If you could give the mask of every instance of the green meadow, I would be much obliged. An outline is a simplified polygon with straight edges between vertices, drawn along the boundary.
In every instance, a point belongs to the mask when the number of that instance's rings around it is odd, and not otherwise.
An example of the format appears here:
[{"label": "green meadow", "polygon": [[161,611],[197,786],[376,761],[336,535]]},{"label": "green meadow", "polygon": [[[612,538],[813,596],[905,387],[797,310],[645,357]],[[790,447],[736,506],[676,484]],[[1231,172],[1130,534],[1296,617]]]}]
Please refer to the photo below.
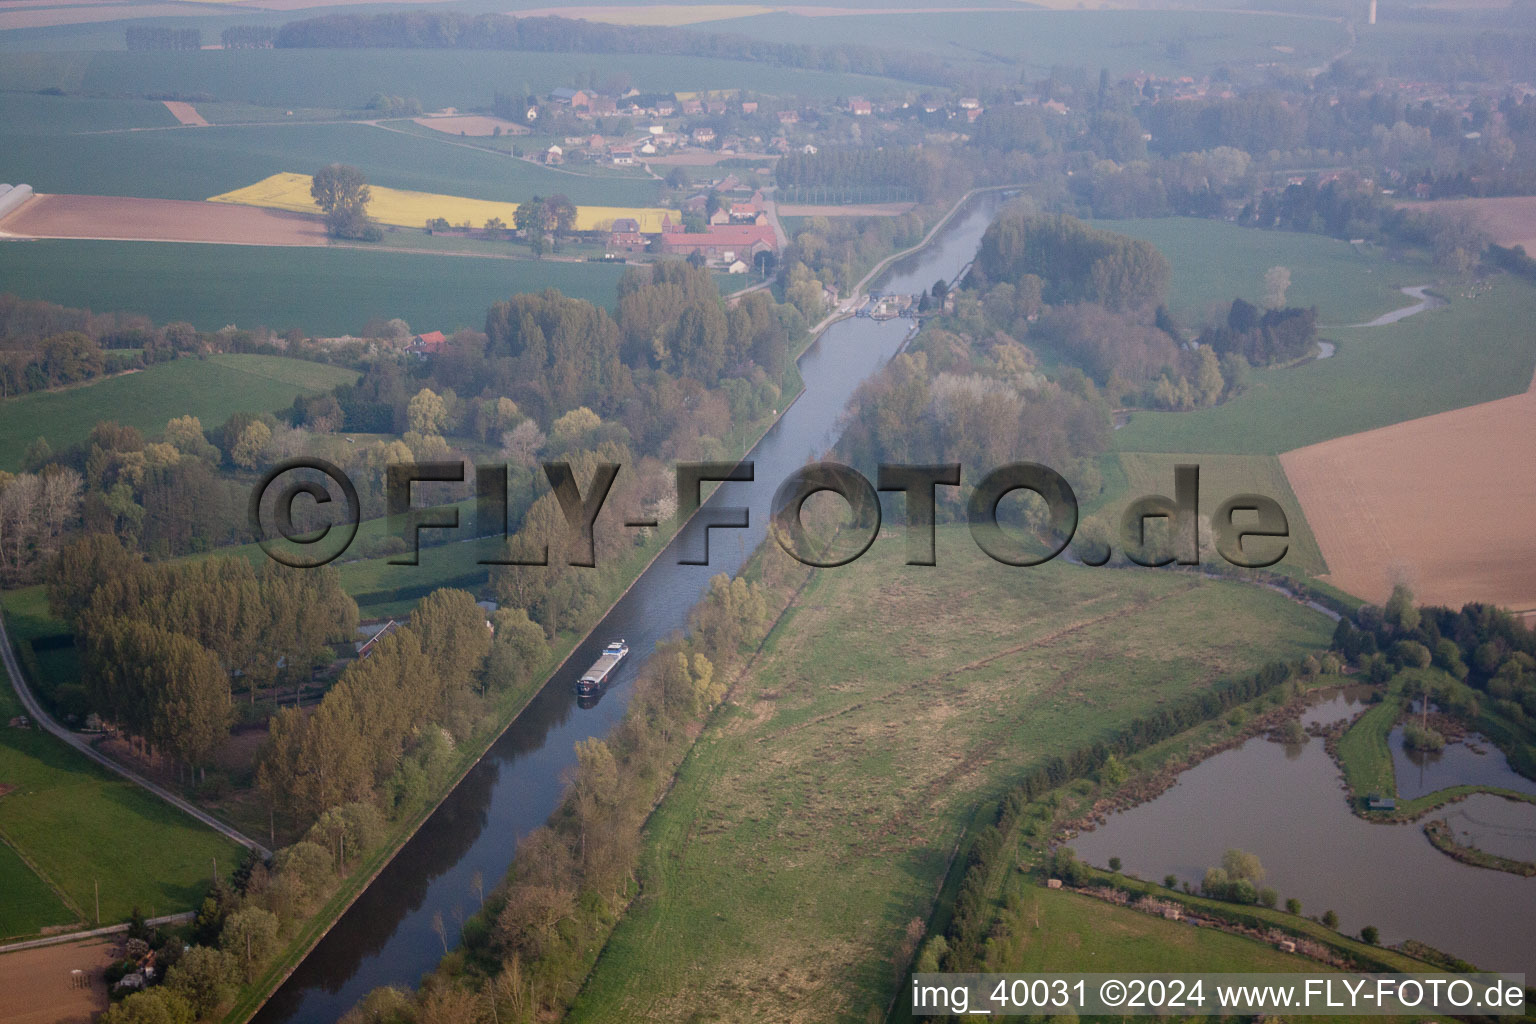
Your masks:
[{"label": "green meadow", "polygon": [[[113,241],[47,240],[0,243],[0,290],[70,306],[139,312],[159,322],[185,320],[206,331],[233,324],[243,327],[296,328],[311,335],[330,336],[359,332],[374,317],[402,317],[417,330],[482,328],[488,306],[515,293],[554,288],[601,305],[611,305],[623,267],[615,264],[577,263],[406,252],[388,247],[282,247]],[[403,232],[386,236],[410,241],[412,236]]]},{"label": "green meadow", "polygon": [[0,886],[6,893],[5,901],[0,901],[0,939],[34,934],[46,927],[68,924],[79,919],[79,915],[66,906],[58,892],[45,881],[6,842],[0,841]]},{"label": "green meadow", "polygon": [[1536,350],[1529,344],[1529,325],[1536,320],[1536,287],[1507,275],[1496,278],[1489,292],[1380,327],[1357,327],[1324,332],[1339,345],[1334,357],[1293,367],[1256,371],[1249,391],[1216,407],[1190,412],[1136,412],[1126,427],[1114,433],[1115,445],[1122,451],[1274,454],[1333,438],[1524,392],[1536,370]]},{"label": "green meadow", "polygon": [[[898,982],[888,957],[912,919],[926,920],[952,852],[973,811],[1034,763],[1093,741],[1160,703],[1327,644],[1327,619],[1265,588],[1155,570],[1093,569],[1056,562],[1029,569],[1006,568],[982,556],[963,529],[940,529],[937,567],[906,567],[900,537],[881,541],[854,564],[814,575],[703,733],[647,827],[639,894],[601,955],[571,1016],[573,1021],[788,1018],[797,1006],[815,1005],[818,1019],[858,1019],[889,1004]],[[870,617],[867,595],[881,594],[881,615]]]},{"label": "green meadow", "polygon": [[[147,916],[195,909],[212,881],[216,859],[220,876],[229,876],[244,852],[234,843],[131,783],[99,766],[39,729],[0,729],[0,777],[8,789],[0,799],[0,891],[7,895],[0,903],[0,935],[27,934],[47,925],[78,920],[94,924],[96,889],[99,885],[102,924],[124,921],[136,906]],[[0,723],[20,713],[20,705],[8,682],[0,690]],[[51,901],[43,893],[49,882],[58,890]],[[16,852],[22,853],[37,870],[23,862]]]},{"label": "green meadow", "polygon": [[0,469],[19,469],[26,446],[41,436],[56,450],[86,439],[97,422],[111,419],[151,435],[159,433],[171,418],[188,414],[197,416],[207,428],[218,425],[236,411],[269,412],[288,407],[299,394],[316,394],[356,378],[355,371],[276,356],[223,354],[202,358],[186,358],[68,389],[34,393],[0,402]]},{"label": "green meadow", "polygon": [[1101,228],[1152,242],[1174,266],[1167,304],[1184,325],[1191,328],[1202,322],[1211,306],[1220,305],[1222,319],[1234,297],[1258,303],[1263,299],[1263,277],[1270,268],[1281,265],[1291,271],[1291,286],[1285,298],[1288,305],[1317,307],[1320,325],[1356,324],[1416,301],[1398,291],[1403,286],[1423,284],[1433,272],[1421,263],[1408,264],[1386,260],[1379,250],[1358,248],[1344,241],[1314,234],[1251,229],[1216,220],[1177,218],[1110,220],[1097,222]]}]

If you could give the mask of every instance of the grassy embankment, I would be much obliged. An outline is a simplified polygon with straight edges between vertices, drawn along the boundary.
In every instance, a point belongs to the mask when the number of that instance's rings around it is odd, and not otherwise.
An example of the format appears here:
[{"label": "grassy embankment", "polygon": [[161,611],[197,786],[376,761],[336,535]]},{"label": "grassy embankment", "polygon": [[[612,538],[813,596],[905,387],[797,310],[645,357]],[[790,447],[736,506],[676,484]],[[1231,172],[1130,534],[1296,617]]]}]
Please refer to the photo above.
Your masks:
[{"label": "grassy embankment", "polygon": [[[887,959],[911,919],[926,919],[955,845],[977,804],[994,797],[1024,767],[1099,737],[1158,702],[1319,646],[1327,639],[1327,620],[1277,594],[1254,587],[1151,571],[1092,570],[1061,564],[1015,570],[987,561],[962,530],[945,528],[937,568],[904,567],[900,538],[882,541],[852,567],[818,574],[769,637],[760,661],[702,735],[649,825],[640,896],[602,954],[572,1019],[675,1019],[678,1008],[753,1020],[809,998],[835,1017],[887,1006],[898,980]],[[878,613],[866,600],[880,593]]]}]

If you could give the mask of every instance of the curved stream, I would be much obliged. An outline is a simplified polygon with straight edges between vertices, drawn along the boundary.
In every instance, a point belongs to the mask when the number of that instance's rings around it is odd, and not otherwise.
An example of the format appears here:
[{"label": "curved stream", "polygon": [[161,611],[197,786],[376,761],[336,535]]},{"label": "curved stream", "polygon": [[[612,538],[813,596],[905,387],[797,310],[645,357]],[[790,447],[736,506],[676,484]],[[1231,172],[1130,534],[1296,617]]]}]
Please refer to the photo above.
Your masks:
[{"label": "curved stream", "polygon": [[[548,819],[562,795],[562,773],[574,763],[573,745],[584,738],[606,735],[622,714],[632,689],[626,684],[658,640],[681,628],[713,574],[735,572],[762,540],[774,488],[809,458],[827,452],[840,434],[840,418],[857,385],[885,365],[907,339],[910,320],[847,319],[831,325],[799,360],[806,389],[747,456],[755,462],[755,483],[724,483],[705,505],[701,519],[722,506],[748,506],[751,526],[745,530],[715,530],[708,538],[710,565],[678,565],[682,552],[700,553],[705,533],[699,520],[681,532],[617,603],[529,705],[256,1015],[258,1023],[333,1022],[371,989],[383,985],[412,986],[442,958],[445,943],[432,928],[434,914],[447,924],[447,947],[457,944],[457,923],[478,907],[470,887],[477,872],[489,889],[503,877],[519,839]],[[881,291],[911,293],[927,289],[936,278],[948,280],[974,256],[982,233],[1002,200],[993,194],[973,198],[924,249],[893,264],[880,283]],[[593,708],[578,708],[572,683],[611,638],[625,637],[636,655],[618,671],[608,693]]]}]

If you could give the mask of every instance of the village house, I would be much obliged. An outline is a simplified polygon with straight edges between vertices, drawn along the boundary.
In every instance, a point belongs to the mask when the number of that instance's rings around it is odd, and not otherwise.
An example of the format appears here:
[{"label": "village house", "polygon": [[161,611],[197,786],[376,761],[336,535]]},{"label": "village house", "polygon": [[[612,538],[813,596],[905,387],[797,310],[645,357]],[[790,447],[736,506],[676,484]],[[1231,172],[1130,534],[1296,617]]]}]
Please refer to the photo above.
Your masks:
[{"label": "village house", "polygon": [[978,98],[972,97],[963,97],[958,102],[958,106],[963,110],[972,110],[979,109],[981,105]]},{"label": "village house", "polygon": [[799,121],[799,115],[797,111],[791,110],[780,110],[777,115],[778,121],[782,124],[797,124]]},{"label": "village house", "polygon": [[545,150],[543,157],[543,162],[548,165],[556,165],[564,163],[564,150],[558,144],[553,144]]},{"label": "village house", "polygon": [[697,116],[703,112],[703,105],[698,99],[686,99],[681,102],[681,111],[684,116]]},{"label": "village house", "polygon": [[694,130],[691,134],[691,138],[694,143],[700,145],[706,145],[715,141],[716,135],[713,129],[708,127],[702,127]]},{"label": "village house", "polygon": [[442,331],[433,331],[417,335],[407,344],[406,351],[423,359],[440,353],[446,344],[446,337]]},{"label": "village house", "polygon": [[607,248],[610,253],[625,252],[632,253],[645,251],[649,242],[640,231],[638,221],[631,218],[619,218],[614,221],[611,229]]},{"label": "village house", "polygon": [[850,113],[855,116],[870,116],[873,112],[873,107],[870,101],[864,99],[856,98],[849,100],[848,107]]},{"label": "village house", "polygon": [[610,151],[610,157],[613,164],[617,166],[632,166],[635,162],[634,151],[632,147],[626,145],[622,146],[614,146]]},{"label": "village house", "polygon": [[752,115],[758,113],[759,105],[757,101],[744,101],[741,106],[743,115]]}]

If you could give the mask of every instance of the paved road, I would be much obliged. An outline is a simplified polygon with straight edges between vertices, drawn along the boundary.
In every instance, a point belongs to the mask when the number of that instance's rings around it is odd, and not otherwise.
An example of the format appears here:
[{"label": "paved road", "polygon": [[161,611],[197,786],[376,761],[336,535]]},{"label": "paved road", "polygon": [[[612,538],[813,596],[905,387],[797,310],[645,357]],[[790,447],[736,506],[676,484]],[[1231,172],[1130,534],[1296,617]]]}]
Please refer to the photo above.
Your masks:
[{"label": "paved road", "polygon": [[1,616],[0,618],[0,659],[27,714],[48,731],[92,760],[141,787],[237,843],[250,849],[265,859],[271,857],[271,851],[257,842],[191,804],[182,798],[100,753],[80,736],[54,720],[36,700],[25,680]]}]

